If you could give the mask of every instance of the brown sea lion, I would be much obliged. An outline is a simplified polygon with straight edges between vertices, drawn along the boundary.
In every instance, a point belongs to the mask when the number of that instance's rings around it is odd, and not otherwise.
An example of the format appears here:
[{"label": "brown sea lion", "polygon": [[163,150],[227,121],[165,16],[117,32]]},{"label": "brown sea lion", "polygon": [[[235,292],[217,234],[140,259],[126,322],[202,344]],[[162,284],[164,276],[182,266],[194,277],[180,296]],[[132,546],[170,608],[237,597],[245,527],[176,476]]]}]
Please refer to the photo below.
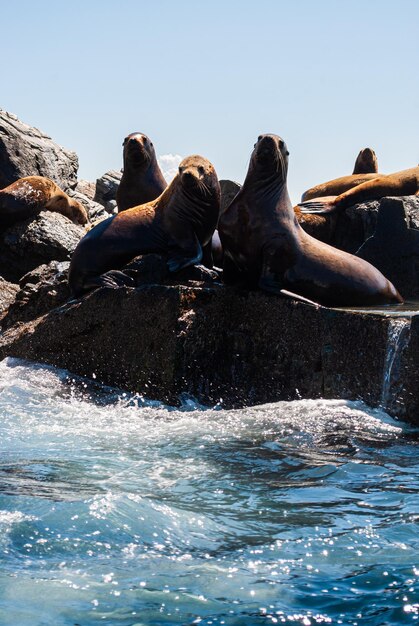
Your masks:
[{"label": "brown sea lion", "polygon": [[358,203],[363,202],[380,199],[387,196],[398,196],[419,195],[419,166],[391,174],[385,175],[376,175],[371,179],[348,190],[343,193],[337,194],[323,194],[327,197],[317,197],[312,200],[299,203],[303,213],[318,213],[323,214],[341,210]]},{"label": "brown sea lion", "polygon": [[220,188],[217,176],[213,166],[208,160],[200,156],[195,155],[186,158],[180,163],[178,173],[166,190],[155,200],[119,213],[103,221],[88,232],[78,245],[71,260],[69,276],[69,284],[72,292],[76,297],[89,290],[104,285],[115,286],[115,274],[109,271],[118,270],[135,257],[142,254],[153,253],[167,254],[167,266],[171,272],[176,272],[186,267],[200,263],[203,255],[203,248],[209,244],[218,220],[220,207]]},{"label": "brown sea lion", "polygon": [[148,202],[157,198],[164,190],[167,186],[167,183],[158,164],[153,144],[145,134],[137,132],[129,135],[124,139],[123,146],[123,172],[121,180],[117,190],[116,199],[119,212]]},{"label": "brown sea lion", "polygon": [[269,134],[259,136],[250,160],[249,170],[242,188],[229,206],[220,216],[219,231],[224,251],[225,281],[253,288],[258,286],[265,290],[276,293],[291,292],[327,306],[360,306],[402,302],[402,298],[392,284],[375,268],[365,261],[313,238],[302,229],[294,213],[287,189],[288,152],[284,141],[276,135]]},{"label": "brown sea lion", "polygon": [[375,151],[368,147],[361,150],[358,155],[356,159],[352,175],[360,174],[373,173],[378,173],[378,162]]},{"label": "brown sea lion", "polygon": [[86,224],[88,220],[87,212],[81,204],[75,199],[71,198],[50,179],[39,176],[30,176],[19,179],[0,191],[0,228],[5,228],[17,222],[31,218],[41,211],[46,210],[60,213],[75,223]]},{"label": "brown sea lion", "polygon": [[355,162],[353,174],[337,178],[315,186],[305,191],[302,195],[301,201],[303,202],[314,198],[326,196],[338,195],[358,185],[371,180],[378,175],[378,161],[375,153],[371,148],[366,148],[361,150]]},{"label": "brown sea lion", "polygon": [[317,185],[309,189],[302,194],[301,203],[318,197],[331,196],[335,196],[366,182],[373,180],[377,177],[377,174],[371,173],[364,174],[354,174],[341,177]]}]

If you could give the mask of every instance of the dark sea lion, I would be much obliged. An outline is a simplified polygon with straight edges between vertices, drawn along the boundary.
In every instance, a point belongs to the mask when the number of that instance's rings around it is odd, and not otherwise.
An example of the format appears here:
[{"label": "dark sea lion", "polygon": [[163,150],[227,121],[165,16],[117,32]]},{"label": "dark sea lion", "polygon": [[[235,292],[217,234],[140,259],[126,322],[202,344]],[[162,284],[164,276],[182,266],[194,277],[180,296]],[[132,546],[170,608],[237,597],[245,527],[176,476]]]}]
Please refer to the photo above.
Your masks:
[{"label": "dark sea lion", "polygon": [[323,214],[341,210],[358,203],[374,200],[378,200],[387,196],[398,196],[419,195],[419,166],[391,174],[385,175],[376,175],[371,179],[347,190],[343,193],[337,194],[330,193],[321,195],[309,201],[304,201],[299,204],[303,213],[318,213]]},{"label": "dark sea lion", "polygon": [[129,135],[124,139],[123,146],[123,172],[116,196],[117,204],[119,212],[148,202],[157,198],[164,190],[167,186],[167,183],[158,164],[153,144],[145,134],[137,132]]},{"label": "dark sea lion", "polygon": [[93,228],[79,243],[71,260],[69,276],[69,283],[72,293],[77,296],[88,290],[113,283],[114,278],[105,274],[112,270],[118,270],[135,257],[142,254],[153,253],[167,254],[167,266],[171,272],[176,272],[186,267],[200,263],[203,256],[203,248],[210,243],[218,220],[220,207],[220,188],[217,176],[213,166],[208,160],[200,156],[195,155],[186,158],[180,163],[178,173],[171,183],[158,198],[150,202],[119,213],[103,221]]},{"label": "dark sea lion", "polygon": [[354,165],[353,175],[359,174],[374,173],[378,173],[378,162],[375,151],[372,149],[367,147],[360,151]]},{"label": "dark sea lion", "polygon": [[75,199],[71,198],[50,179],[39,176],[30,176],[19,179],[0,191],[0,228],[5,228],[17,222],[31,218],[41,211],[46,210],[60,213],[68,218],[73,222],[79,224],[86,224],[88,220],[87,212],[81,204]]},{"label": "dark sea lion", "polygon": [[221,215],[219,221],[219,231],[224,251],[225,260],[224,265],[226,282],[254,288],[258,286],[267,291],[277,293],[290,292],[327,306],[361,306],[402,302],[402,298],[392,284],[375,268],[365,261],[313,238],[302,229],[294,213],[287,189],[288,152],[284,141],[276,135],[268,134],[259,137],[251,157],[248,173],[242,188],[229,206]]}]

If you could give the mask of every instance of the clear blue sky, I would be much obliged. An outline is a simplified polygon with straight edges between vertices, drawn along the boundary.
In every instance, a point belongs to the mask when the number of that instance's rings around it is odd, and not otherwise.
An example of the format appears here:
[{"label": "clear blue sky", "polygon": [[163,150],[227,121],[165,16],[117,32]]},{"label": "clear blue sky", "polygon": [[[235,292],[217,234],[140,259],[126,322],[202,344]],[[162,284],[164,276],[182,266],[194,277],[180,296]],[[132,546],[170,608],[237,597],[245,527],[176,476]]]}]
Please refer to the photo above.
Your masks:
[{"label": "clear blue sky", "polygon": [[202,153],[214,163],[220,177],[243,181],[254,141],[261,132],[274,132],[286,139],[290,153],[289,190],[295,202],[304,189],[316,183],[351,172],[359,148],[372,146],[378,154],[380,171],[388,172],[413,166],[419,162],[419,0],[215,0],[204,2],[197,0],[50,0],[1,2],[1,90],[0,107],[18,115],[25,122],[40,128],[61,144],[78,152],[80,162],[79,177],[93,180],[109,169],[120,169],[122,162],[122,140],[126,134],[138,130],[150,135],[159,155]]}]

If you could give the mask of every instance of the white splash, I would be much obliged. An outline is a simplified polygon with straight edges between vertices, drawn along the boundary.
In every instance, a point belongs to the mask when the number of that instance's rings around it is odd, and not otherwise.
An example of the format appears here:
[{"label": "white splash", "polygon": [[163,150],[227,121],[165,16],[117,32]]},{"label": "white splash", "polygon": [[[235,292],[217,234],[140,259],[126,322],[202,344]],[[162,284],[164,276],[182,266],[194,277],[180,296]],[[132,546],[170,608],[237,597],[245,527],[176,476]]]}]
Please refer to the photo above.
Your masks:
[{"label": "white splash", "polygon": [[180,154],[173,154],[172,153],[159,156],[157,160],[160,167],[167,182],[170,183],[177,173],[179,165],[183,158]]},{"label": "white splash", "polygon": [[410,320],[406,319],[395,319],[389,321],[387,344],[387,351],[384,364],[381,400],[381,405],[385,411],[389,407],[390,403],[395,400],[397,393],[397,384],[400,384],[399,375],[400,364],[403,350],[407,345],[409,341],[410,327]]}]

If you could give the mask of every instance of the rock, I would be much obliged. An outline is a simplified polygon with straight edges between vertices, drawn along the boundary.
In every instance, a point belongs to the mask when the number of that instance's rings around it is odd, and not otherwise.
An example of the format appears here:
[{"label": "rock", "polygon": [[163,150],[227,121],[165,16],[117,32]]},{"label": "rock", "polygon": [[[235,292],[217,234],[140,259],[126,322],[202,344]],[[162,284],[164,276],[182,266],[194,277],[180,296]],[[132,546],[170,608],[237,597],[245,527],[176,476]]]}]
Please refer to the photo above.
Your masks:
[{"label": "rock", "polygon": [[[13,356],[51,364],[90,377],[94,374],[98,381],[172,403],[176,402],[179,393],[186,392],[209,406],[221,402],[226,408],[298,398],[336,398],[359,399],[373,406],[384,405],[393,414],[413,423],[419,423],[419,314],[394,318],[387,313],[355,312],[311,306],[303,302],[256,292],[243,292],[219,286],[193,288],[182,286],[146,285],[140,288],[98,289],[81,300],[70,302],[33,321],[10,328],[0,337],[0,357]],[[402,350],[398,350],[391,331],[395,323],[409,328]],[[396,390],[395,396],[382,390],[388,372],[392,382],[388,391]],[[395,372],[404,377],[396,381]]]},{"label": "rock", "polygon": [[75,186],[74,191],[81,194],[89,199],[93,201],[96,191],[96,183],[82,179],[77,181],[77,185]]},{"label": "rock", "polygon": [[18,322],[24,322],[32,320],[65,303],[70,297],[70,291],[68,285],[68,277],[69,261],[62,262],[52,261],[51,263],[42,265],[22,277],[16,289],[14,301],[11,303],[6,315],[2,318],[2,329],[7,328]]},{"label": "rock", "polygon": [[241,185],[233,181],[225,179],[220,180],[221,196],[221,211],[223,211],[230,203],[237,194],[240,189],[241,189]]},{"label": "rock", "polygon": [[[341,213],[328,215],[312,215],[309,221],[304,222],[304,216],[297,206],[296,213],[301,225],[310,235],[333,246],[354,254],[366,240],[374,234],[377,223],[379,209],[382,199],[358,204],[350,207]],[[404,196],[398,198],[404,204],[410,228],[419,228],[419,198],[414,196]]]},{"label": "rock", "polygon": [[5,314],[10,306],[15,300],[17,294],[19,290],[19,285],[6,281],[4,278],[0,277],[0,318]]},{"label": "rock", "polygon": [[[409,210],[405,198],[397,197],[387,197],[380,201],[375,233],[358,249],[357,255],[374,265],[395,285],[403,297],[409,299],[419,299],[419,229],[409,227],[412,219],[419,215],[419,198],[411,202]],[[417,204],[417,212],[413,210],[413,204]]]},{"label": "rock", "polygon": [[109,214],[104,207],[104,206],[92,200],[87,196],[80,192],[76,190],[70,190],[67,192],[69,196],[74,198],[80,202],[87,211],[88,217],[90,222],[94,222],[99,221],[109,216]]},{"label": "rock", "polygon": [[122,176],[122,172],[118,172],[114,170],[110,170],[101,177],[96,180],[96,190],[94,198],[94,201],[104,206],[108,213],[114,213],[116,206],[116,192]]},{"label": "rock", "polygon": [[19,178],[34,175],[44,176],[50,178],[65,191],[76,184],[77,179],[78,159],[76,153],[65,149],[53,142],[51,138],[40,131],[20,121],[16,116],[0,109],[0,188],[4,188]]},{"label": "rock", "polygon": [[78,242],[85,233],[84,228],[73,223],[61,214],[45,211],[34,218],[16,224],[1,233],[0,238],[0,275],[12,282],[16,282],[24,275],[40,265],[47,263],[53,260],[62,261],[69,260]]}]

